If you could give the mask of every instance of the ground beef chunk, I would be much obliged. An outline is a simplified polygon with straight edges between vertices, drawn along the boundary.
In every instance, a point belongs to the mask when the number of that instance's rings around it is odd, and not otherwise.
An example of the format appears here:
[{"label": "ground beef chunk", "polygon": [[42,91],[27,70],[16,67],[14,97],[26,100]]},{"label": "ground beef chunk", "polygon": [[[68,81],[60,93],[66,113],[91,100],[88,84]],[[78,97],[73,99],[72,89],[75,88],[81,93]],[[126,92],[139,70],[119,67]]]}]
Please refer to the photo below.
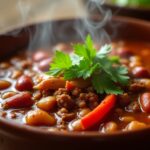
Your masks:
[{"label": "ground beef chunk", "polygon": [[87,100],[76,99],[76,104],[79,108],[83,108],[87,106],[86,101]]},{"label": "ground beef chunk", "polygon": [[92,87],[88,87],[87,90],[89,92],[94,92],[94,88]]},{"label": "ground beef chunk", "polygon": [[73,89],[71,93],[72,93],[73,96],[78,97],[80,95],[81,91],[82,90],[78,88],[74,88],[76,89]]},{"label": "ground beef chunk", "polygon": [[74,117],[76,116],[75,113],[66,113],[68,114],[63,114],[62,116],[62,120],[65,121],[70,121],[76,118]]},{"label": "ground beef chunk", "polygon": [[58,116],[64,121],[69,121],[73,120],[76,116],[76,114],[72,112],[73,113],[69,113],[67,109],[65,108],[61,108],[57,113]]},{"label": "ground beef chunk", "polygon": [[[94,109],[97,105],[98,107],[99,102],[98,99],[98,95],[96,95],[96,94],[92,92],[87,92],[89,93],[80,93],[79,98],[79,102],[78,103],[80,108],[82,108],[83,104],[84,106],[88,105],[91,109]],[[84,104],[82,103],[86,103],[86,105]]]},{"label": "ground beef chunk", "polygon": [[90,92],[88,93],[87,94],[87,98],[89,102],[98,102],[98,95],[94,93]]},{"label": "ground beef chunk", "polygon": [[57,96],[57,95],[68,94],[68,90],[67,92],[66,88],[60,88],[56,91],[55,91],[54,95]]},{"label": "ground beef chunk", "polygon": [[86,102],[87,98],[87,93],[80,93],[79,98],[81,100],[85,100]]},{"label": "ground beef chunk", "polygon": [[98,101],[98,95],[97,95],[94,93],[91,92],[87,93],[87,97],[86,95],[88,102],[88,104],[91,109],[93,109],[98,106],[99,102]]},{"label": "ground beef chunk", "polygon": [[74,102],[71,97],[67,94],[60,94],[62,95],[57,95],[56,98],[58,107],[62,108],[63,107],[69,110],[73,108],[74,104]]}]

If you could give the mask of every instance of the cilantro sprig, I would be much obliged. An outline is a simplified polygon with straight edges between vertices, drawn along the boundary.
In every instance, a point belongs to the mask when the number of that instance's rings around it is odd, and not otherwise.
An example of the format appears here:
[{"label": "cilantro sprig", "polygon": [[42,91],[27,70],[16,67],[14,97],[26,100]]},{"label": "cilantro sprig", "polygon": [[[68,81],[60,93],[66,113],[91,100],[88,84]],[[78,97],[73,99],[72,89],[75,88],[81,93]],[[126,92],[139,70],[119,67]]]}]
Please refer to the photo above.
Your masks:
[{"label": "cilantro sprig", "polygon": [[53,61],[50,65],[50,70],[46,73],[51,76],[58,76],[63,75],[65,80],[72,80],[78,78],[82,78],[85,80],[89,78],[91,79],[91,83],[94,89],[99,93],[104,94],[102,93],[111,94],[119,94],[123,93],[122,86],[126,86],[127,85],[129,81],[129,77],[127,76],[128,72],[127,68],[123,66],[119,63],[119,57],[115,56],[108,56],[111,51],[111,46],[109,45],[105,45],[98,51],[95,49],[94,44],[90,35],[89,34],[86,38],[86,39],[84,44],[77,44],[73,45],[74,52],[72,55],[66,54],[64,52],[56,50],[54,58]]}]

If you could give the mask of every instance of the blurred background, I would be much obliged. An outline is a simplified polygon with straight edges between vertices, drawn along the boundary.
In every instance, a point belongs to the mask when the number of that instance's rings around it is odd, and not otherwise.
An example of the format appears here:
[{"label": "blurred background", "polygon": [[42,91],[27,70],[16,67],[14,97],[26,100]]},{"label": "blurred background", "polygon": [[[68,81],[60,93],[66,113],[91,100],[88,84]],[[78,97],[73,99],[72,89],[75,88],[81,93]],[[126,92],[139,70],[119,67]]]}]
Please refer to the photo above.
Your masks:
[{"label": "blurred background", "polygon": [[126,16],[143,19],[146,20],[150,20],[150,0],[0,0],[0,12],[1,10],[0,17],[0,34],[5,33],[18,27],[26,25],[45,21],[53,19],[60,19],[77,18],[82,17],[86,15],[87,7],[86,8],[87,2],[88,1],[94,1],[104,9],[111,10],[113,16],[118,15]]},{"label": "blurred background", "polygon": [[107,7],[111,9],[114,15],[119,15],[133,17],[146,20],[150,20],[150,0],[107,0],[105,1],[106,7]]},{"label": "blurred background", "polygon": [[83,0],[0,0],[0,34],[5,33],[21,26],[23,26],[40,22],[45,22],[43,21],[62,19],[77,18],[85,15],[84,7],[84,3]]},{"label": "blurred background", "polygon": [[145,8],[146,9],[147,7],[147,10],[150,6],[150,0],[108,0],[107,2],[111,4],[118,5],[119,6],[126,7],[141,8]]}]

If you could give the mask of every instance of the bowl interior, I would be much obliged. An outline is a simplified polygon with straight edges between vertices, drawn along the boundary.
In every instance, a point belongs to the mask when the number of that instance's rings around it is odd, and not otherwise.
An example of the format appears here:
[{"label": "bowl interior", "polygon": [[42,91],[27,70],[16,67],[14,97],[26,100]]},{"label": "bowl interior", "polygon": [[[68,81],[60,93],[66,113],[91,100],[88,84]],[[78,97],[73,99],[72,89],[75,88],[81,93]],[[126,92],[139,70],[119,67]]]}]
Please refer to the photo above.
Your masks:
[{"label": "bowl interior", "polygon": [[[130,40],[145,41],[149,42],[150,40],[150,23],[133,19],[119,17],[115,17],[117,18],[114,18],[103,27],[110,36],[111,41],[112,40]],[[34,33],[37,25],[34,25],[23,28],[19,34],[15,37],[9,34],[3,35],[0,36],[0,54],[1,58],[15,51],[27,47],[30,39],[30,32]],[[68,136],[77,137],[77,136],[81,137],[85,137],[100,136],[104,138],[110,136],[115,135],[119,135],[119,137],[123,133],[118,133],[107,135],[101,135],[96,132],[91,133],[89,132],[81,134],[79,133],[48,133],[40,129],[37,130],[36,128],[26,126],[14,123],[15,122],[8,121],[4,119],[1,119],[0,122],[1,127],[3,127],[3,132],[8,132],[17,134],[18,132],[20,135],[20,131],[23,135],[27,134],[29,135],[32,133],[40,135],[42,134],[46,136],[53,134],[53,135],[62,137],[63,135]],[[73,25],[77,22],[79,23],[83,22],[79,19],[77,20],[66,20],[56,21],[52,22],[52,23],[54,27],[53,33],[55,37],[52,41],[51,39],[51,44],[53,44],[57,42],[66,42],[70,41],[81,40],[81,37],[79,37]],[[49,22],[45,22],[39,25],[48,24],[49,24]],[[61,29],[60,26],[64,26],[65,23],[65,28]],[[133,132],[129,133],[127,132],[124,134],[130,134]],[[100,32],[99,28],[96,32]],[[143,129],[145,130],[149,130],[150,132],[150,129]],[[140,131],[139,131],[135,133],[142,132]]]},{"label": "bowl interior", "polygon": [[[64,42],[81,41],[83,40],[82,36],[79,36],[79,31],[77,31],[77,28],[81,26],[82,26],[83,29],[83,20],[81,19],[72,20],[74,19],[70,20],[61,20],[57,21],[45,22],[44,23],[27,26],[23,28],[7,33],[4,35],[0,35],[0,57],[1,59],[13,53],[14,51],[19,50],[25,48],[29,48],[29,43],[33,40],[34,36],[33,35],[37,36],[38,29],[41,27],[41,29],[51,26],[53,31],[50,33],[53,35],[48,37],[48,41],[46,38],[47,43],[52,44],[59,42]],[[102,30],[105,31],[111,41],[119,39],[120,40],[126,39],[131,40],[149,41],[150,39],[150,25],[148,22],[144,21],[139,21],[135,19],[126,18],[120,17],[114,17],[113,19],[107,22],[100,28],[95,28],[93,34],[98,33],[100,36]],[[83,34],[86,35],[90,29],[86,30],[84,28]],[[33,48],[37,48],[38,46],[39,45],[33,44]],[[37,41],[34,41],[34,43],[39,43],[38,39],[37,37]],[[18,34],[14,35],[13,32],[18,32]],[[80,30],[81,34],[80,35],[82,34],[82,29]],[[95,17],[96,22],[97,21],[97,17]],[[39,33],[38,36],[42,36]]]}]

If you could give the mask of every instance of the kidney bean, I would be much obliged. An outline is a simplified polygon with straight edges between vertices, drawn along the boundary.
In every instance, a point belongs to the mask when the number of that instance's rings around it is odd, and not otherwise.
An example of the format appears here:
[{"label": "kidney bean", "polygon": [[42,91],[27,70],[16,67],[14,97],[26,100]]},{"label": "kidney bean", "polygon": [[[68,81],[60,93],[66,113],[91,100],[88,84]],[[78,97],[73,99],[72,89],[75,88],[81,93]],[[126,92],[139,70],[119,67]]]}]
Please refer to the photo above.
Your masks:
[{"label": "kidney bean", "polygon": [[16,83],[16,86],[15,86],[17,90],[22,91],[28,90],[32,90],[33,86],[33,82],[31,78],[32,77],[26,76],[28,75],[24,75],[19,78],[18,79]]},{"label": "kidney bean", "polygon": [[139,100],[142,111],[149,113],[150,113],[150,93],[144,93],[141,95]]},{"label": "kidney bean", "polygon": [[40,101],[38,101],[36,105],[37,105],[37,107],[43,110],[48,111],[53,109],[56,105],[57,104],[56,99],[54,96],[50,96],[42,98]]},{"label": "kidney bean", "polygon": [[5,102],[2,104],[3,108],[7,109],[10,108],[20,108],[29,107],[33,105],[33,102],[31,94],[27,92],[23,92],[21,93],[20,93],[6,99],[5,98]]},{"label": "kidney bean", "polygon": [[146,78],[150,77],[150,75],[147,69],[143,67],[137,66],[139,67],[135,67],[132,71],[133,76],[137,78]]},{"label": "kidney bean", "polygon": [[46,52],[41,50],[39,51],[38,51],[32,55],[34,56],[32,57],[34,61],[38,62],[49,57],[49,54]]},{"label": "kidney bean", "polygon": [[8,81],[4,80],[0,80],[0,90],[3,90],[9,88],[11,85],[12,84]]},{"label": "kidney bean", "polygon": [[39,110],[33,110],[29,111],[25,118],[26,122],[26,124],[34,126],[38,126],[43,125],[50,126],[55,125],[56,121],[56,120],[53,116],[42,110],[38,109]]},{"label": "kidney bean", "polygon": [[39,61],[38,68],[42,71],[48,71],[50,67],[51,58],[46,58],[48,59],[45,59],[40,62]]}]

